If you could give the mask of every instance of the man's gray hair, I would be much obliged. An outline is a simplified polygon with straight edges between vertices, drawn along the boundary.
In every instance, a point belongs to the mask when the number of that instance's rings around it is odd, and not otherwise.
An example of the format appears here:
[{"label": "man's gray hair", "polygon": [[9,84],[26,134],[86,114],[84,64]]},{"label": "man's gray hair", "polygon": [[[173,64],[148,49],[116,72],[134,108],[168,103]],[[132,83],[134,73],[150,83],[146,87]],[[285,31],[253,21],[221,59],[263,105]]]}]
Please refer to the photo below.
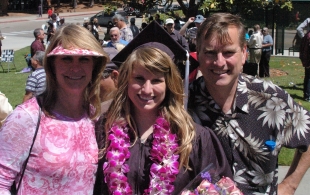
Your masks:
[{"label": "man's gray hair", "polygon": [[122,15],[118,14],[115,14],[112,18],[112,20],[117,19],[119,21],[124,21],[125,23],[125,19]]},{"label": "man's gray hair", "polygon": [[43,51],[36,51],[35,56],[34,54],[33,58],[38,61],[41,66],[43,66],[43,59],[44,61],[45,52]]},{"label": "man's gray hair", "polygon": [[36,28],[33,33],[35,38],[37,38],[41,33],[41,29],[43,32],[43,29],[41,28]]},{"label": "man's gray hair", "polygon": [[269,33],[269,31],[267,27],[264,27],[263,30],[264,31],[267,33]]}]

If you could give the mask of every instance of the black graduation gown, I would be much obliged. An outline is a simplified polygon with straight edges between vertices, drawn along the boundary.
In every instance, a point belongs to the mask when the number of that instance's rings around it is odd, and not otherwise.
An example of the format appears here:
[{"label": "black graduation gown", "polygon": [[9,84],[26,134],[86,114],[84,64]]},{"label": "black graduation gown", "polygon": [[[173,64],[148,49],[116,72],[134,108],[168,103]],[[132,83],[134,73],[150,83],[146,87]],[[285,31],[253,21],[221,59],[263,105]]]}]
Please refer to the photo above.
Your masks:
[{"label": "black graduation gown", "polygon": [[[179,194],[186,185],[198,174],[206,167],[212,163],[215,171],[219,177],[224,176],[232,178],[232,174],[223,150],[219,141],[212,131],[196,124],[196,136],[193,142],[193,149],[190,154],[189,164],[192,170],[181,169],[174,183],[175,190],[172,194],[175,195]],[[130,171],[127,175],[128,181],[133,191],[133,194],[143,194],[144,190],[149,187],[150,179],[150,168],[153,162],[150,159],[150,151],[152,144],[153,136],[151,134],[143,145],[139,139],[130,149],[131,157],[125,162],[130,166]],[[102,158],[99,162],[94,193],[96,195],[106,195],[110,193],[105,182],[102,168],[106,158]]]}]

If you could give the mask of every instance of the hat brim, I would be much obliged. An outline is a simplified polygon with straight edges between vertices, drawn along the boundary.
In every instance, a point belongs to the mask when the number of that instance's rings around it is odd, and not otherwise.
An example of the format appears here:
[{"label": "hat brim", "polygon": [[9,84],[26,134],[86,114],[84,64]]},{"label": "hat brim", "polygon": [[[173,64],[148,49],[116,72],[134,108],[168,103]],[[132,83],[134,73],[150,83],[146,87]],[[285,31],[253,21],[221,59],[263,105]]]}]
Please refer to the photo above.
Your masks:
[{"label": "hat brim", "polygon": [[64,48],[60,45],[59,45],[53,49],[48,55],[47,53],[47,57],[54,56],[68,55],[73,56],[96,56],[101,57],[104,55],[97,52],[85,49],[78,48],[66,49]]},{"label": "hat brim", "polygon": [[194,23],[201,23],[205,20],[195,20]]}]

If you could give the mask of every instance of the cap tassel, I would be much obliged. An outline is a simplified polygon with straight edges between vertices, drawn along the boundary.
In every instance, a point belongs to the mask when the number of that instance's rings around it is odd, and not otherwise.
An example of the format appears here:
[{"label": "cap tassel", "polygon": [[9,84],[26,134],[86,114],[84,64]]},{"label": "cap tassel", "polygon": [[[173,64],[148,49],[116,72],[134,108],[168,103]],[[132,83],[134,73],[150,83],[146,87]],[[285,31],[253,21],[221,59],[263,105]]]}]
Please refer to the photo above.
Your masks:
[{"label": "cap tassel", "polygon": [[187,109],[188,100],[188,96],[189,80],[189,54],[187,50],[186,52],[186,58],[187,58],[185,66],[185,71],[184,86],[185,97],[184,98],[184,107],[186,111]]}]

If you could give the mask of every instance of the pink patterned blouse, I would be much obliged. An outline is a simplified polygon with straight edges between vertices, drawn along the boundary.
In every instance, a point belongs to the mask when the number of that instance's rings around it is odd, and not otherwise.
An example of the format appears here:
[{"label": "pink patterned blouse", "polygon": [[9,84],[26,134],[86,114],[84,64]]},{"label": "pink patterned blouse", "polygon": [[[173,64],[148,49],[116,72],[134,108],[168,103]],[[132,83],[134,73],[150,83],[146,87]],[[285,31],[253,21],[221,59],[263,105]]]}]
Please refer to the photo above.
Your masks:
[{"label": "pink patterned blouse", "polygon": [[[18,194],[32,195],[49,194],[68,194],[81,195],[92,194],[93,190],[98,163],[98,149],[95,137],[94,128],[94,122],[90,120],[86,114],[82,117],[78,119],[72,119],[56,114],[55,118],[47,117],[43,112],[37,137],[28,162],[20,189]],[[32,99],[18,106],[8,118],[0,130],[0,195],[5,194],[10,194],[9,190],[14,180],[18,182],[19,178],[18,174],[22,168],[22,165],[28,155],[34,134],[38,118],[38,105],[36,99]]]}]

